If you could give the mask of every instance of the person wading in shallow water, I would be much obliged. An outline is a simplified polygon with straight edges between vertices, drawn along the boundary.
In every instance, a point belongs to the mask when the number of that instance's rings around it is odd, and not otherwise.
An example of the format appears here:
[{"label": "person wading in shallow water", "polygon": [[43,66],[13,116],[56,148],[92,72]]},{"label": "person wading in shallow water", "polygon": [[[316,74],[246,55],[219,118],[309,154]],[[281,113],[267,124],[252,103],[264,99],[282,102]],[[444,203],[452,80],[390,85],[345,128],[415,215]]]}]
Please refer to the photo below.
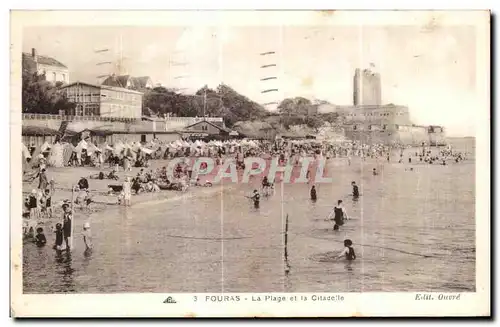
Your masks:
[{"label": "person wading in shallow water", "polygon": [[315,202],[317,199],[317,192],[315,186],[316,185],[313,185],[310,191],[310,196],[312,201]]},{"label": "person wading in shallow water", "polygon": [[72,217],[71,212],[71,207],[67,206],[63,215],[63,234],[66,247],[66,251],[70,251],[70,242],[69,238],[72,237],[71,232]]},{"label": "person wading in shallow water", "polygon": [[258,209],[260,206],[260,195],[258,191],[259,190],[254,190],[253,195],[249,197],[252,201],[253,199],[254,207],[254,208]]},{"label": "person wading in shallow water", "polygon": [[335,258],[340,259],[344,256],[346,260],[351,261],[356,259],[356,255],[354,250],[352,246],[353,242],[349,239],[345,239],[347,240],[344,240],[344,248],[342,252]]},{"label": "person wading in shallow water", "polygon": [[339,230],[340,226],[344,225],[344,220],[347,219],[347,214],[344,207],[342,205],[342,200],[338,200],[338,203],[334,208],[331,215],[330,216],[330,218],[332,214],[335,215],[333,219],[335,223],[333,229],[334,231]]},{"label": "person wading in shallow water", "polygon": [[359,196],[359,190],[358,186],[357,186],[355,181],[352,181],[351,186],[352,184],[352,195],[354,199],[357,199]]}]

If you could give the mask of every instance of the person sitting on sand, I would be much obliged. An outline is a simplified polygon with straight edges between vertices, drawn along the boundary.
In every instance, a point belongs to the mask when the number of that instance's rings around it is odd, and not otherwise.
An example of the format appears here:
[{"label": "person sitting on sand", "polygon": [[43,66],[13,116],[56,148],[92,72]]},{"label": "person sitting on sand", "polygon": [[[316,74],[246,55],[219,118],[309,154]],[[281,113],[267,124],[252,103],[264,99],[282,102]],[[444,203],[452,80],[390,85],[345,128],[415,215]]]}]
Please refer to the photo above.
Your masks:
[{"label": "person sitting on sand", "polygon": [[353,244],[351,240],[350,239],[346,239],[345,241],[344,239],[344,248],[340,254],[335,258],[338,259],[345,257],[346,260],[351,261],[356,259],[356,255],[354,250],[352,246]]},{"label": "person sitting on sand", "polygon": [[89,185],[88,181],[85,177],[81,177],[77,184],[80,190],[87,190],[89,189]]},{"label": "person sitting on sand", "polygon": [[134,190],[135,192],[135,194],[139,194],[141,190],[142,187],[140,181],[139,182],[139,177],[137,177],[133,179],[131,183],[131,190]]}]

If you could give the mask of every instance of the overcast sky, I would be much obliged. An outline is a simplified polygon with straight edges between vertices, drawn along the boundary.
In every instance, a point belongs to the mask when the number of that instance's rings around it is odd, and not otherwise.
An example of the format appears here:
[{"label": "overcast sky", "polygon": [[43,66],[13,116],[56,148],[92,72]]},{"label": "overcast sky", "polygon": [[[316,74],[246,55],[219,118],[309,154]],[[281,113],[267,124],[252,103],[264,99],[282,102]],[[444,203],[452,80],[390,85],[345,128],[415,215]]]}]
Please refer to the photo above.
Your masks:
[{"label": "overcast sky", "polygon": [[[184,87],[192,91],[206,84],[213,88],[222,82],[259,103],[278,101],[286,97],[301,96],[325,100],[341,105],[352,104],[353,74],[356,67],[364,68],[373,62],[381,75],[383,103],[408,105],[413,123],[445,125],[450,135],[475,136],[475,123],[474,112],[480,102],[476,90],[476,51],[475,28],[465,26],[445,26],[426,28],[415,26],[336,26],[236,27],[96,27],[46,27],[24,28],[23,51],[28,52],[35,47],[38,53],[56,58],[69,67],[71,81],[97,82],[96,76],[112,72],[112,66],[96,64],[107,61],[118,62],[121,39],[126,72],[134,76],[150,76],[154,83],[160,83],[167,87]],[[276,81],[260,82],[261,77],[278,76]],[[277,87],[278,91],[262,95],[261,90]],[[275,68],[261,69],[260,65],[277,63]],[[264,57],[258,54],[273,50],[277,54]],[[169,61],[184,62],[186,66],[171,66]],[[95,53],[95,50],[109,48],[111,52]]]}]

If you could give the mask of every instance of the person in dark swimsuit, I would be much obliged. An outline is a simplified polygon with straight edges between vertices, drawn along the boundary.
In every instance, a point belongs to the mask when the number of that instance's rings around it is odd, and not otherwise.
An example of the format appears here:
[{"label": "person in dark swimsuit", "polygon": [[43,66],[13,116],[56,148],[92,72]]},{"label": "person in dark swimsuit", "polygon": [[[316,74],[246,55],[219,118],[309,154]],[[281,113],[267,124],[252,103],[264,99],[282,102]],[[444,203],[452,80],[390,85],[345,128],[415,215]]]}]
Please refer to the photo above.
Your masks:
[{"label": "person in dark swimsuit", "polygon": [[342,206],[342,200],[338,200],[338,204],[334,207],[334,217],[333,219],[335,223],[333,229],[335,230],[339,230],[339,227],[343,225],[344,223],[344,219],[348,218],[347,217],[347,216],[343,207]]},{"label": "person in dark swimsuit", "polygon": [[311,200],[314,202],[317,200],[317,192],[314,184],[311,188],[310,193]]},{"label": "person in dark swimsuit", "polygon": [[355,182],[356,181],[352,181],[351,186],[352,184],[352,190],[353,188],[352,194],[353,198],[358,198],[359,196],[359,189]]},{"label": "person in dark swimsuit", "polygon": [[55,243],[53,247],[55,250],[60,251],[63,243],[63,234],[62,225],[59,223],[57,223],[56,226],[55,235],[56,233]]},{"label": "person in dark swimsuit", "polygon": [[254,190],[254,192],[251,198],[253,200],[254,204],[254,208],[258,209],[260,206],[260,195],[257,190]]},{"label": "person in dark swimsuit", "polygon": [[349,239],[345,239],[347,240],[344,240],[344,247],[345,247],[341,253],[337,256],[337,259],[339,259],[343,257],[345,257],[346,260],[351,261],[356,259],[356,255],[354,250],[352,246],[353,242]]},{"label": "person in dark swimsuit", "polygon": [[64,239],[66,246],[66,251],[70,250],[69,238],[73,236],[71,235],[72,227],[71,229],[72,219],[71,210],[70,208],[66,208],[66,209],[63,216],[63,227],[62,225]]}]

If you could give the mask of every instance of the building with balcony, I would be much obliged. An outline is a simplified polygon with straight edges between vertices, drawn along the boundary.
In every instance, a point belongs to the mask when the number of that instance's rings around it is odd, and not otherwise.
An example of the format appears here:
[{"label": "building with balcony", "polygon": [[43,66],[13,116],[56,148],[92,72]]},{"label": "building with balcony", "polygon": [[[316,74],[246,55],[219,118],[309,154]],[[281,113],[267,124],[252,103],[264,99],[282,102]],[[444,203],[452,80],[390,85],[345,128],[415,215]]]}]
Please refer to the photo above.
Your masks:
[{"label": "building with balcony", "polygon": [[68,100],[76,104],[75,109],[71,112],[65,114],[75,116],[93,116],[134,119],[141,119],[142,113],[142,93],[131,89],[115,87],[104,85],[99,85],[83,82],[75,82],[63,87]]},{"label": "building with balcony", "polygon": [[54,83],[58,82],[62,82],[64,84],[68,84],[70,80],[69,72],[68,67],[54,58],[38,54],[35,48],[33,48],[31,53],[22,53],[22,65],[23,71],[27,71],[33,74],[37,73],[40,75],[44,74],[47,81]]}]

